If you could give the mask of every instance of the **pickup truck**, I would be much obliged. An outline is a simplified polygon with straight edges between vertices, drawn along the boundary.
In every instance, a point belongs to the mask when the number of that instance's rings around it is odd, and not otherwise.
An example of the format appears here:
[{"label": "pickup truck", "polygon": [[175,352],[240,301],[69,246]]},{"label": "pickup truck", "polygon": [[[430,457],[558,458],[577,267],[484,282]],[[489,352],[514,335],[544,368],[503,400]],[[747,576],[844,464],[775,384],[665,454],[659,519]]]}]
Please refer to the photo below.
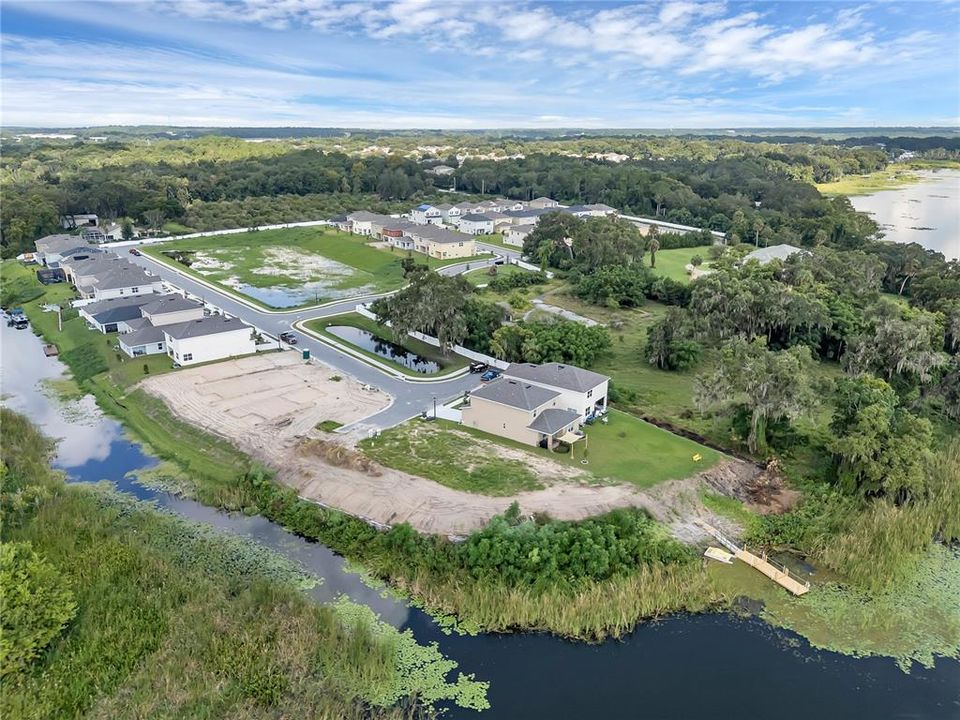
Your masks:
[{"label": "pickup truck", "polygon": [[287,343],[291,345],[296,345],[298,341],[297,337],[294,333],[290,332],[284,332],[279,334],[279,339],[282,341]]}]

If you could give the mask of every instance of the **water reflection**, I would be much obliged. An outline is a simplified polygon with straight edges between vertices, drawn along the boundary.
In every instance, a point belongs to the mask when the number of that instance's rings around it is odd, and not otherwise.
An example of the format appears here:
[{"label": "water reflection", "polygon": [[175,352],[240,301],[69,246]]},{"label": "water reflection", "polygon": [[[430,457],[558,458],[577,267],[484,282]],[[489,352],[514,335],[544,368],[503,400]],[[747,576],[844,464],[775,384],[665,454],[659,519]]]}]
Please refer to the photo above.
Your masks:
[{"label": "water reflection", "polygon": [[441,369],[441,365],[407,349],[397,344],[384,339],[366,330],[351,326],[328,326],[325,331],[350,343],[409,369],[425,374],[432,374],[437,372]]},{"label": "water reflection", "polygon": [[861,196],[854,196],[849,199],[856,210],[869,213],[882,228],[884,239],[901,243],[917,243],[927,248],[943,253],[948,260],[960,258],[960,172],[951,169],[919,173],[925,178],[923,182]]}]

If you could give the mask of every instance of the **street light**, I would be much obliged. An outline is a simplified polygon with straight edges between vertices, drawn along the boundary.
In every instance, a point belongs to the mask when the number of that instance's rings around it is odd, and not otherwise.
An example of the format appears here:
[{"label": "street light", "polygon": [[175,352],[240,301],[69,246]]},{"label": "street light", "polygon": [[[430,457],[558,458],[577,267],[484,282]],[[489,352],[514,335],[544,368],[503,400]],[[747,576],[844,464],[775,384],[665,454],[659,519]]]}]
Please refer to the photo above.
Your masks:
[{"label": "street light", "polygon": [[435,395],[433,397],[433,404],[434,408],[433,417],[435,421],[437,418],[437,399]]}]

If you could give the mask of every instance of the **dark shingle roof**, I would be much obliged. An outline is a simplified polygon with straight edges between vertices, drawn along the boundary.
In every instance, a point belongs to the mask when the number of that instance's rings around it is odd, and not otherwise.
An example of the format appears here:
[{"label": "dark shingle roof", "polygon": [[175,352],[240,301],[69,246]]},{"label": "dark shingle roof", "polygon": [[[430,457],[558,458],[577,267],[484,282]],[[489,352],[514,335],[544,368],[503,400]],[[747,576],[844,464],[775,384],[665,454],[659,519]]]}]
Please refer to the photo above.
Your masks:
[{"label": "dark shingle roof", "polygon": [[584,392],[593,388],[605,381],[610,380],[607,376],[574,366],[555,362],[538,365],[530,363],[513,363],[504,372],[504,376],[540,383],[554,387]]},{"label": "dark shingle roof", "polygon": [[99,313],[113,308],[122,307],[133,307],[138,308],[154,300],[156,296],[147,295],[137,297],[119,298],[103,300],[86,304],[80,308],[84,313],[93,316]]},{"label": "dark shingle roof", "polygon": [[245,324],[237,318],[225,318],[221,316],[212,316],[201,319],[163,326],[163,331],[175,339],[183,339],[224,333],[243,329],[252,330],[251,326]]},{"label": "dark shingle roof", "polygon": [[202,308],[202,304],[196,301],[188,299],[176,293],[157,297],[153,302],[143,306],[143,312],[150,315],[174,312],[193,309]]},{"label": "dark shingle roof", "polygon": [[472,213],[461,216],[461,222],[467,221],[468,222],[489,222],[493,219],[483,214],[475,213]]},{"label": "dark shingle roof", "polygon": [[130,348],[142,345],[164,342],[165,338],[164,333],[164,328],[154,326],[146,321],[142,326],[132,332],[120,335],[118,339],[120,343]]},{"label": "dark shingle roof", "polygon": [[58,254],[63,250],[67,250],[85,245],[83,239],[75,235],[67,234],[54,234],[39,239],[34,242],[38,252],[43,253],[53,253]]},{"label": "dark shingle roof", "polygon": [[473,392],[471,397],[477,397],[524,410],[532,410],[539,407],[560,395],[559,392],[511,379],[501,379],[490,383]]},{"label": "dark shingle roof", "polygon": [[552,435],[577,421],[580,417],[578,412],[571,410],[564,410],[553,408],[542,411],[528,427],[529,428],[548,435]]}]

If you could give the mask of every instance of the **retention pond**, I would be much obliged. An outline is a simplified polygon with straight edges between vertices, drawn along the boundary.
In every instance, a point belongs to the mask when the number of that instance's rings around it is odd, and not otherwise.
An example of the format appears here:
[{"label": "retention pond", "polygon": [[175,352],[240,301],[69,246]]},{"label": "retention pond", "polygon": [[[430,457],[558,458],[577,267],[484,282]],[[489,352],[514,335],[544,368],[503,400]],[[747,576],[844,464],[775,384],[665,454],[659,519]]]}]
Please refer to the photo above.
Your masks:
[{"label": "retention pond", "polygon": [[[149,489],[136,481],[135,472],[156,462],[126,438],[120,424],[102,415],[90,397],[65,403],[49,390],[49,383],[63,377],[64,368],[57,359],[44,357],[41,341],[30,333],[0,326],[2,345],[0,375],[4,404],[32,419],[59,442],[56,464],[75,482],[112,481],[118,489],[190,519],[210,524],[225,532],[252,538],[324,579],[311,593],[320,602],[343,594],[372,608],[382,619],[400,628],[411,628],[420,643],[434,642],[465,671],[491,683],[489,697],[493,707],[482,715],[491,719],[640,718],[675,719],[780,718],[960,718],[960,662],[939,658],[934,668],[915,667],[909,674],[900,670],[892,659],[872,657],[861,659],[811,648],[799,635],[774,629],[759,619],[724,614],[682,615],[643,625],[621,640],[589,646],[535,633],[472,636],[446,635],[430,616],[369,586],[327,547],[304,541],[263,518],[223,513],[195,502]],[[476,718],[477,712],[454,708],[445,717]]]}]

